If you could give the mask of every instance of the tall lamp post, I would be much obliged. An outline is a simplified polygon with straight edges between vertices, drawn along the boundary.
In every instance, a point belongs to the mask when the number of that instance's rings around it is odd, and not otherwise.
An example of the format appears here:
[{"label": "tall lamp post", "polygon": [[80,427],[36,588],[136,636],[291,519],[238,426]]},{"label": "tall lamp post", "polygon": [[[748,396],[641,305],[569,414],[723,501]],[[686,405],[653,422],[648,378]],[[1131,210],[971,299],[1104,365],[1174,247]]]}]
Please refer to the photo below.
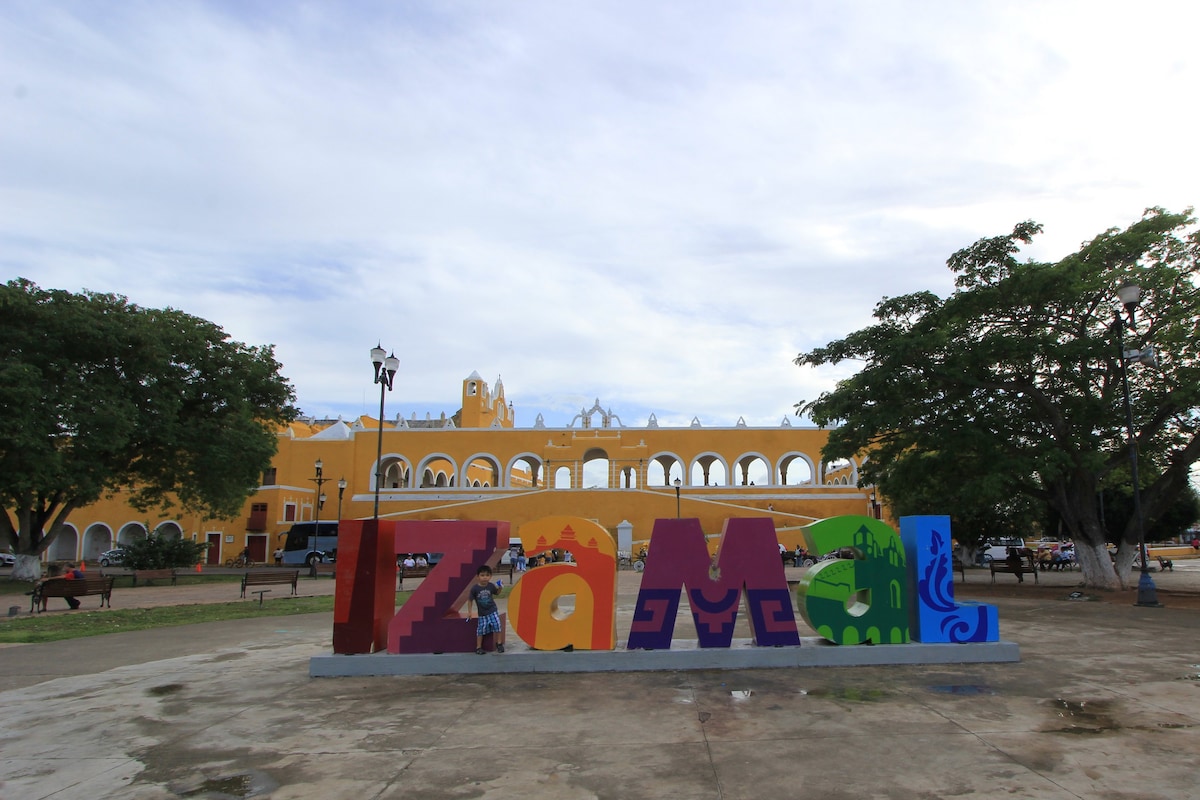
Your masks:
[{"label": "tall lamp post", "polygon": [[325,496],[322,492],[322,487],[324,483],[331,480],[323,477],[323,462],[319,458],[315,463],[315,478],[309,479],[316,483],[316,496],[314,520],[314,531],[313,540],[310,549],[316,550],[317,538],[320,534],[319,528],[320,514],[325,500]]},{"label": "tall lamp post", "polygon": [[681,518],[680,492],[682,483],[680,478],[676,478],[673,483],[675,489],[677,504],[677,519]]},{"label": "tall lamp post", "polygon": [[382,462],[383,423],[386,392],[392,390],[394,377],[399,365],[399,360],[392,354],[385,356],[385,351],[380,344],[371,350],[371,357],[374,368],[374,383],[380,385],[380,404],[376,471],[375,476],[374,506],[373,519],[377,522],[379,515],[379,501],[380,491],[383,479]]},{"label": "tall lamp post", "polygon": [[[1136,606],[1161,607],[1157,599],[1156,586],[1149,572],[1148,557],[1145,540],[1144,521],[1140,498],[1140,488],[1138,466],[1138,451],[1131,404],[1127,365],[1130,360],[1154,364],[1153,349],[1126,351],[1124,345],[1125,322],[1119,310],[1114,310],[1113,329],[1116,335],[1117,351],[1121,372],[1124,406],[1131,470],[1134,514],[1136,522],[1141,563]],[[1138,285],[1125,284],[1117,289],[1118,297],[1128,316],[1128,327],[1136,332],[1136,310],[1140,304],[1142,291]]]},{"label": "tall lamp post", "polygon": [[342,508],[343,496],[347,486],[346,478],[342,477],[337,481],[338,493],[338,520],[342,520]]}]

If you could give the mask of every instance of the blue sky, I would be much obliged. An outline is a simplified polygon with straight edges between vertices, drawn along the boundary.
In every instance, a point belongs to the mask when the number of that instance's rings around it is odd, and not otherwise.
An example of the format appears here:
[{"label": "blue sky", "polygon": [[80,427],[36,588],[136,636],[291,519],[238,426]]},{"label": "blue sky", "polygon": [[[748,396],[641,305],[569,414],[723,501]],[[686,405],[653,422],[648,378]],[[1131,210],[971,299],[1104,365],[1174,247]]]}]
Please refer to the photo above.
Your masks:
[{"label": "blue sky", "polygon": [[1056,259],[1110,226],[1126,226],[1153,204],[1181,210],[1200,196],[1194,101],[1200,7],[1193,3],[980,2],[895,3],[535,2],[121,3],[8,1],[0,5],[0,273],[57,288],[121,293],[146,306],[173,306],[214,321],[242,342],[274,344],[306,414],[350,417],[378,409],[367,352],[379,340],[402,359],[388,415],[454,412],[465,376],[502,377],[520,423],[562,425],[597,399],[634,427],[655,412],[660,424],[773,425],[855,367],[799,370],[794,355],[862,327],[878,299],[917,290],[950,291],[946,259],[954,250],[1033,218],[1047,229],[1026,255]]}]

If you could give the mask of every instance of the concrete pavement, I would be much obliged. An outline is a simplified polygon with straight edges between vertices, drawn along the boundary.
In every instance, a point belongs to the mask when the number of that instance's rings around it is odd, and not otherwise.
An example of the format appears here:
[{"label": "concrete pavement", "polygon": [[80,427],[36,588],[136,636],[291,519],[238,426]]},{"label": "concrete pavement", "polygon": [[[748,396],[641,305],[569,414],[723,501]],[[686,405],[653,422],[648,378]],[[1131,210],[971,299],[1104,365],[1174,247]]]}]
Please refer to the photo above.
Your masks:
[{"label": "concrete pavement", "polygon": [[[1066,599],[1078,576],[1048,577],[1044,587],[991,586],[986,573],[969,570],[967,585],[955,584],[960,597],[999,605],[1002,637],[1020,644],[1022,662],[1014,664],[655,672],[310,679],[307,660],[329,649],[331,614],[256,619],[0,648],[1,799],[7,800],[206,797],[335,798],[889,798],[1200,798],[1194,777],[1200,773],[1200,613],[1177,600],[1200,582],[1200,570],[1180,569],[1157,577],[1167,609],[1136,608],[1125,594],[1078,601]],[[134,601],[131,589],[117,594],[118,608]]]}]

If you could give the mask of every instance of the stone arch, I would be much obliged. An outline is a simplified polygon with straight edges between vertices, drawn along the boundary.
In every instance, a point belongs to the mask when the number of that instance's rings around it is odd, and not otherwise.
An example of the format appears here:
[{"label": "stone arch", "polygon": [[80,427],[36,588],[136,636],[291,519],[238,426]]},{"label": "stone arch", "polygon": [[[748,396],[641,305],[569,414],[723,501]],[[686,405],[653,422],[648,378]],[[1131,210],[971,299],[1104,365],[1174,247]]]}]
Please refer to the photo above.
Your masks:
[{"label": "stone arch", "polygon": [[612,488],[611,471],[612,465],[607,452],[602,448],[592,448],[584,452],[580,483],[582,488],[590,488],[605,489]]},{"label": "stone arch", "polygon": [[618,480],[618,488],[631,489],[638,488],[642,479],[641,471],[642,461],[635,464],[631,462],[617,465],[616,473]]},{"label": "stone arch", "polygon": [[498,487],[503,485],[503,477],[500,471],[499,460],[493,454],[480,452],[470,456],[464,460],[459,485],[467,487]]},{"label": "stone arch", "polygon": [[553,479],[551,483],[551,488],[562,489],[568,489],[573,488],[573,473],[571,467],[567,465],[561,465],[554,468]]},{"label": "stone arch", "polygon": [[544,464],[536,454],[531,452],[523,452],[511,457],[505,467],[502,485],[507,488],[515,488],[514,475],[520,473],[518,465],[523,464],[527,467],[529,475],[529,488],[537,488],[545,483],[544,470]]},{"label": "stone arch", "polygon": [[[782,456],[777,463],[775,472],[779,485],[797,486],[808,485],[814,485],[817,472],[815,464],[811,457],[802,452],[790,451]],[[802,478],[796,477],[805,470],[807,474]]]},{"label": "stone arch", "polygon": [[752,452],[742,454],[737,459],[733,485],[743,486],[752,485],[760,486],[765,485],[770,485],[772,480],[772,469],[770,460],[763,453]]},{"label": "stone arch", "polygon": [[179,540],[183,538],[183,531],[180,525],[173,521],[165,521],[158,524],[155,528],[154,535],[161,538]]},{"label": "stone arch", "polygon": [[148,533],[146,527],[142,523],[136,522],[127,522],[118,530],[117,541],[118,545],[124,545],[147,538]]},{"label": "stone arch", "polygon": [[456,485],[456,478],[460,471],[458,463],[448,455],[440,452],[427,454],[418,464],[416,472],[422,476],[421,488],[439,487],[439,488]]},{"label": "stone arch", "polygon": [[835,462],[822,462],[821,467],[821,485],[835,485],[858,486],[858,466],[853,459],[846,459]]},{"label": "stone arch", "polygon": [[649,459],[647,470],[646,487],[664,486],[672,487],[674,478],[679,478],[687,485],[687,475],[685,474],[684,461],[678,454],[670,452],[660,452]]},{"label": "stone arch", "polygon": [[84,532],[81,558],[89,560],[97,560],[101,553],[113,548],[113,536],[108,524],[97,522],[89,525]]},{"label": "stone arch", "polygon": [[76,528],[71,523],[66,523],[61,526],[57,535],[47,550],[47,558],[52,561],[74,561],[78,558],[79,538]]},{"label": "stone arch", "polygon": [[391,489],[411,488],[411,463],[403,456],[389,454],[382,460],[382,489]]},{"label": "stone arch", "polygon": [[720,454],[713,452],[705,452],[695,457],[689,470],[690,478],[687,485],[698,486],[729,486],[729,470],[726,461]]}]

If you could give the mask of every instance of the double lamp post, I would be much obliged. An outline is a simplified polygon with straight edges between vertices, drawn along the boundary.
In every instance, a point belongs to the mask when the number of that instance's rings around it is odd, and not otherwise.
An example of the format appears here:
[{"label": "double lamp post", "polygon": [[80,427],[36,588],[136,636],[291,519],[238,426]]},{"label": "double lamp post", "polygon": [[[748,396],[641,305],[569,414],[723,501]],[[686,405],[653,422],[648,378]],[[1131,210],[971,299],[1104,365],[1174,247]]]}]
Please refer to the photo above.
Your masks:
[{"label": "double lamp post", "polygon": [[[1124,333],[1126,322],[1119,310],[1114,310],[1114,319],[1112,325],[1116,340],[1118,360],[1120,365],[1124,407],[1131,471],[1133,505],[1141,564],[1136,606],[1160,607],[1155,584],[1150,574],[1141,502],[1138,463],[1138,452],[1128,377],[1128,363],[1132,361],[1153,366],[1156,362],[1153,346],[1126,351],[1124,343]],[[1136,309],[1140,306],[1142,291],[1141,287],[1127,283],[1117,289],[1118,297],[1128,317],[1128,327],[1136,333]]]}]

